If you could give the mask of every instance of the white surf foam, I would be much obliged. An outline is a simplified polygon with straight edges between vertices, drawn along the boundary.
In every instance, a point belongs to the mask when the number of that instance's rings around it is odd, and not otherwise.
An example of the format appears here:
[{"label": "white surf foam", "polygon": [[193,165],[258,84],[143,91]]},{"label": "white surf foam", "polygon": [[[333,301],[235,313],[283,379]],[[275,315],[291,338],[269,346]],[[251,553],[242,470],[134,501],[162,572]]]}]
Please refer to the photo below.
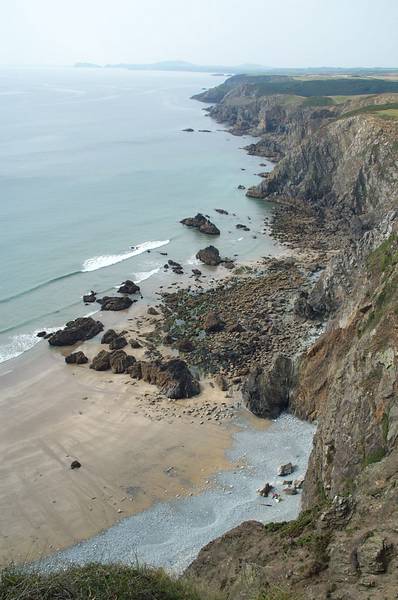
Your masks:
[{"label": "white surf foam", "polygon": [[143,272],[137,272],[133,274],[133,280],[135,284],[138,284],[148,279],[155,274],[159,272],[160,268],[156,268],[149,271]]},{"label": "white surf foam", "polygon": [[198,266],[202,264],[200,260],[196,258],[196,255],[192,255],[186,262],[187,265],[194,266]]},{"label": "white surf foam", "polygon": [[[42,338],[37,337],[37,333],[42,330],[38,329],[32,333],[22,334],[18,334],[9,338],[9,342],[0,346],[0,363],[15,358],[34,347]],[[49,329],[42,328],[49,333],[56,331],[59,328],[47,328]]]},{"label": "white surf foam", "polygon": [[94,271],[106,267],[113,265],[148,251],[168,244],[170,240],[164,240],[162,241],[148,241],[138,245],[131,251],[116,255],[103,255],[90,258],[86,260],[83,264],[82,272]]}]

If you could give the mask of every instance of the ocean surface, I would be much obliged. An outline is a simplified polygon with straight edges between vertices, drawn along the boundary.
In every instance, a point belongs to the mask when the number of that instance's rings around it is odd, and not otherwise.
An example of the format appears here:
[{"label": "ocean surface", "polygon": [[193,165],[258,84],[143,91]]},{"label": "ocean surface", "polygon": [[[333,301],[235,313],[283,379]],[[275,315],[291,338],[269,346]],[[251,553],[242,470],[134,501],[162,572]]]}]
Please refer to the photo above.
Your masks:
[{"label": "ocean surface", "polygon": [[[238,185],[250,186],[261,180],[255,174],[268,169],[259,166],[261,159],[247,155],[240,148],[252,140],[232,136],[205,114],[203,104],[190,99],[193,94],[222,82],[220,78],[200,73],[137,72],[113,69],[2,69],[0,76],[0,362],[16,357],[38,343],[36,332],[62,326],[70,319],[92,313],[99,305],[84,306],[80,296],[92,289],[110,294],[127,277],[141,283],[144,298],[150,299],[156,286],[168,283],[162,267],[169,257],[182,263],[187,270],[195,265],[195,255],[199,248],[214,242],[224,256],[238,256],[238,260],[247,260],[276,252],[276,244],[262,231],[264,217],[270,214],[270,206],[263,201],[248,199]],[[183,227],[178,221],[199,211],[209,215],[222,231],[221,237],[215,239]],[[235,229],[238,222],[249,224],[250,233]],[[215,213],[214,208],[223,208],[236,215],[223,216]],[[182,132],[187,127],[195,128],[195,133]],[[211,133],[199,133],[197,129],[210,129]]]}]

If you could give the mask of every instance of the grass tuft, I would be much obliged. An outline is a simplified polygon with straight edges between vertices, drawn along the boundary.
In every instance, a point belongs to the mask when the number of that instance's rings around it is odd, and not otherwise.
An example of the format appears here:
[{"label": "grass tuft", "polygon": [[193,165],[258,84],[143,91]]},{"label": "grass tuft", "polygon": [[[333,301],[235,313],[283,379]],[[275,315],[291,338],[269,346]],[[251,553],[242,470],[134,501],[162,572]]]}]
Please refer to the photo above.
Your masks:
[{"label": "grass tuft", "polygon": [[132,567],[118,564],[102,565],[93,563],[85,566],[72,566],[65,570],[57,572],[44,574],[36,572],[24,572],[20,569],[10,568],[3,570],[0,576],[0,600],[220,600],[219,596],[197,588],[187,581],[182,579],[178,580],[166,574],[163,570],[137,566]]}]

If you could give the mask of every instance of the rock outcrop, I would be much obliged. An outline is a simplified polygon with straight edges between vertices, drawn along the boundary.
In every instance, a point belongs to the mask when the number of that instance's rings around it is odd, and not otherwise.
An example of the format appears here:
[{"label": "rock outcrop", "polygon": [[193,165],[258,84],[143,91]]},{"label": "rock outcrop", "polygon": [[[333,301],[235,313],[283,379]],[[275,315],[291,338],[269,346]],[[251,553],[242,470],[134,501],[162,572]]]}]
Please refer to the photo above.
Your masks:
[{"label": "rock outcrop", "polygon": [[219,235],[220,231],[209,219],[200,213],[199,213],[194,217],[186,218],[181,221],[182,224],[192,228],[197,228],[201,232],[210,235]]},{"label": "rock outcrop", "polygon": [[120,297],[116,296],[111,297],[105,296],[101,299],[97,299],[97,301],[101,306],[101,310],[108,311],[118,311],[128,309],[135,301],[131,300],[129,297],[125,296]]},{"label": "rock outcrop", "polygon": [[130,280],[126,280],[126,281],[122,283],[118,290],[118,293],[127,294],[132,295],[140,292],[140,287]]},{"label": "rock outcrop", "polygon": [[84,341],[94,337],[103,330],[103,324],[99,321],[94,320],[90,317],[83,317],[74,320],[67,323],[64,328],[57,331],[48,338],[48,341],[51,346],[64,346],[73,345],[78,342]]},{"label": "rock outcrop", "polygon": [[258,367],[251,372],[246,380],[242,390],[242,395],[245,403],[251,412],[260,417],[273,419],[279,416],[281,412],[287,409],[289,405],[290,394],[293,387],[294,377],[294,369],[292,360],[285,356],[281,355],[277,356],[272,366],[268,371],[264,371],[261,367]]},{"label": "rock outcrop", "polygon": [[136,363],[130,373],[133,378],[142,379],[151,384],[158,386],[163,394],[169,398],[176,399],[190,398],[199,394],[200,390],[199,382],[192,375],[185,362],[179,359],[173,359],[165,363],[159,361],[151,362],[146,362],[142,361]]},{"label": "rock outcrop", "polygon": [[215,247],[211,245],[207,247],[198,251],[196,258],[205,264],[211,266],[215,266],[219,265],[222,261],[219,252],[219,250]]}]

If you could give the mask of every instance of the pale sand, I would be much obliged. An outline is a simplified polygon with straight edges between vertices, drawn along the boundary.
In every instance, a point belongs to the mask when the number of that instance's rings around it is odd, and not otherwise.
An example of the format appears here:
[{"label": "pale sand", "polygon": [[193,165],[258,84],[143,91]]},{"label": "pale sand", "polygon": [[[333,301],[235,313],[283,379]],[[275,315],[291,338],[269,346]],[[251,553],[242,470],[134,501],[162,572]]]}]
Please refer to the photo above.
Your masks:
[{"label": "pale sand", "polygon": [[[224,394],[207,385],[199,397],[186,401],[171,401],[164,399],[152,407],[150,401],[157,393],[157,389],[141,382],[135,383],[126,375],[114,375],[110,372],[98,373],[85,366],[66,366],[59,350],[51,351],[43,345],[24,356],[17,363],[5,363],[0,370],[0,483],[0,563],[31,560],[80,541],[110,526],[123,517],[145,509],[155,502],[198,491],[210,475],[231,466],[224,454],[231,444],[232,427],[204,420],[183,413],[187,406],[197,406],[206,401],[213,403],[225,401]],[[90,342],[82,346],[91,358],[99,346]],[[80,470],[70,470],[70,464],[75,457],[83,464]],[[158,415],[162,404],[172,407],[162,418]]]}]

